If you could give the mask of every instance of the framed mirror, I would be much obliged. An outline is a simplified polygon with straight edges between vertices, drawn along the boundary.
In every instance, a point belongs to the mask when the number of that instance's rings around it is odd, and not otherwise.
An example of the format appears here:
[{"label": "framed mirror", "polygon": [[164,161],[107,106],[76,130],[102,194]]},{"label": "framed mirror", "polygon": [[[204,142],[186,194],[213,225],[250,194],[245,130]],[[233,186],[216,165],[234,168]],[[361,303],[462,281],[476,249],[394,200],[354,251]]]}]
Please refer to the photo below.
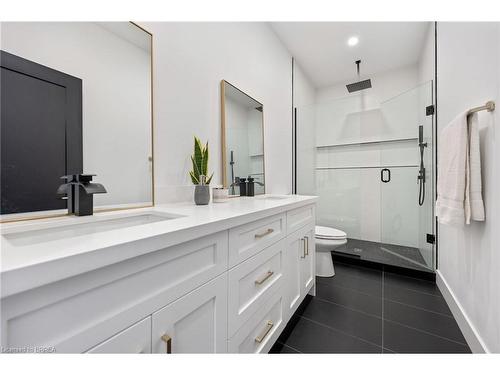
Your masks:
[{"label": "framed mirror", "polygon": [[229,196],[239,196],[239,179],[250,177],[254,179],[256,195],[265,193],[265,176],[263,122],[264,105],[235,86],[222,79],[221,84],[221,102],[222,166],[223,186],[229,189]]},{"label": "framed mirror", "polygon": [[67,214],[67,203],[64,196],[57,195],[58,186],[64,182],[60,177],[71,174],[95,174],[94,181],[103,185],[107,193],[94,195],[94,211],[112,210],[150,206],[154,205],[152,89],[152,34],[132,22],[3,22],[1,37],[1,143],[2,148],[1,171],[1,222],[63,215]]}]

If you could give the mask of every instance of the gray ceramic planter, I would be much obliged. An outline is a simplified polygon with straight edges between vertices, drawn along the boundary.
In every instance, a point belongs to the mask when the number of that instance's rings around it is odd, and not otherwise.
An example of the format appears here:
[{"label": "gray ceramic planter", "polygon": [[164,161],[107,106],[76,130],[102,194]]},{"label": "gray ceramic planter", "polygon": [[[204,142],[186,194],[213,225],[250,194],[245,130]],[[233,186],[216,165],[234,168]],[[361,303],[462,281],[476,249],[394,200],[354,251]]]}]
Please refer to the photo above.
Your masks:
[{"label": "gray ceramic planter", "polygon": [[209,203],[210,199],[210,189],[209,185],[195,185],[194,200],[197,206],[198,205],[206,205]]}]

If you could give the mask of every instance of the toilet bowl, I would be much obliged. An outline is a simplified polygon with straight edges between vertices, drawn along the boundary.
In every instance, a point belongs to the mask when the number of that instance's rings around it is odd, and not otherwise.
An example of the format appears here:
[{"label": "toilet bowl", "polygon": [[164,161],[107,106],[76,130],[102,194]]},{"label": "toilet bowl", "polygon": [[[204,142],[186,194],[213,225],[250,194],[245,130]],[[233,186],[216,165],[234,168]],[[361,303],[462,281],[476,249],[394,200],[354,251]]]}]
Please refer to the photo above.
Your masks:
[{"label": "toilet bowl", "polygon": [[316,275],[320,277],[331,277],[335,275],[331,251],[347,243],[347,236],[345,232],[334,228],[321,226],[315,226],[315,233],[316,255]]}]

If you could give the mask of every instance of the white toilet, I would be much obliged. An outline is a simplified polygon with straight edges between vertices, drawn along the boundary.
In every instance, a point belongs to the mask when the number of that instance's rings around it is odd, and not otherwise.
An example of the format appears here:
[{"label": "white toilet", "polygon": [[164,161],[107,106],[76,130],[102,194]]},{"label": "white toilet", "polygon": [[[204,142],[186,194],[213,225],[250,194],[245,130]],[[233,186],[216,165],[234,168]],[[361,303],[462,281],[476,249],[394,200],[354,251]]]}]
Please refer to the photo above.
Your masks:
[{"label": "white toilet", "polygon": [[316,257],[316,275],[322,277],[331,277],[335,275],[331,252],[334,249],[347,243],[347,236],[345,232],[334,228],[321,226],[316,226],[315,229]]}]

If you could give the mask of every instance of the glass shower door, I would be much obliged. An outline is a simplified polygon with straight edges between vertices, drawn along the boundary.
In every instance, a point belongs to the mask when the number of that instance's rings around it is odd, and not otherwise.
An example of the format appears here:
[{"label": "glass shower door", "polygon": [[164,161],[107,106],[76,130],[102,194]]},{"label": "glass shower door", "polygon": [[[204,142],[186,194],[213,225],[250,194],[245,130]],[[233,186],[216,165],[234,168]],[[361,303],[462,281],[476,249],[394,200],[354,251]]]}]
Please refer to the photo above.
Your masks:
[{"label": "glass shower door", "polygon": [[[380,145],[380,227],[381,249],[393,258],[398,265],[419,270],[434,270],[434,246],[427,242],[427,234],[434,234],[433,223],[434,178],[433,167],[433,114],[426,115],[426,107],[433,104],[432,81],[429,81],[381,104],[385,127],[383,136],[387,141]],[[421,160],[419,142],[419,129],[421,125],[423,133],[423,163],[425,170],[425,181],[418,178],[421,167]]]}]

